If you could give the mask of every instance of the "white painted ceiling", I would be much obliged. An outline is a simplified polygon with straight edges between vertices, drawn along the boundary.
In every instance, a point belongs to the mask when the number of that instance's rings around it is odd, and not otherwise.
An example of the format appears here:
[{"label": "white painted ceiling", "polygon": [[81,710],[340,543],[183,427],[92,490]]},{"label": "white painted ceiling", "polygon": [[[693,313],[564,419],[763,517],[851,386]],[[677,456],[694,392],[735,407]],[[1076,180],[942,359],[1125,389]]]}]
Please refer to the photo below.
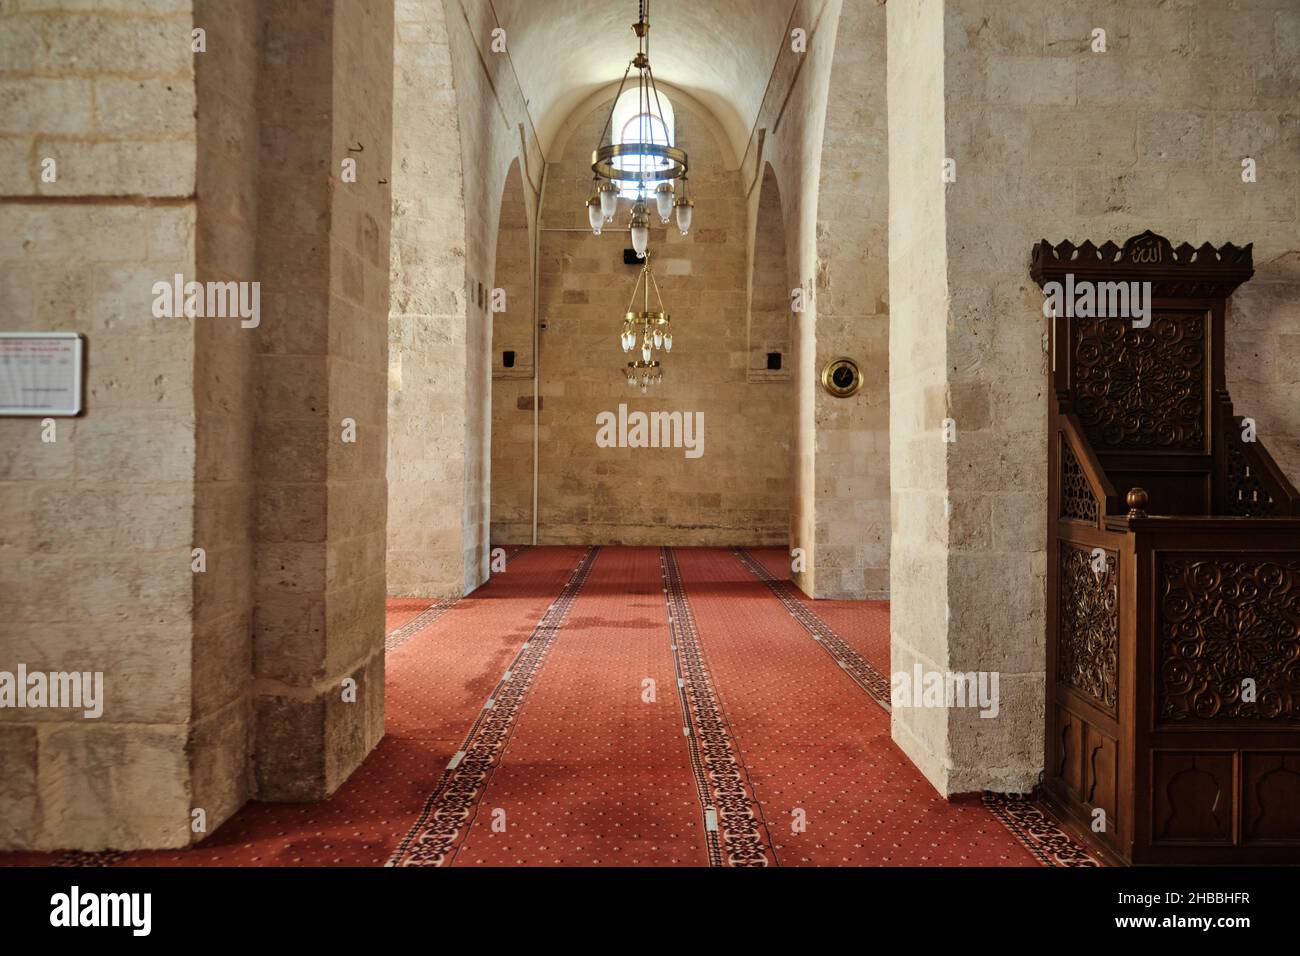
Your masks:
[{"label": "white painted ceiling", "polygon": [[[739,156],[754,124],[795,0],[651,0],[650,60],[656,79],[680,87],[699,100],[721,125]],[[541,142],[548,155],[555,136],[572,111],[597,90],[619,80],[636,50],[637,40],[630,26],[638,19],[638,2],[629,0],[491,0],[499,22],[506,29],[510,54]]]}]

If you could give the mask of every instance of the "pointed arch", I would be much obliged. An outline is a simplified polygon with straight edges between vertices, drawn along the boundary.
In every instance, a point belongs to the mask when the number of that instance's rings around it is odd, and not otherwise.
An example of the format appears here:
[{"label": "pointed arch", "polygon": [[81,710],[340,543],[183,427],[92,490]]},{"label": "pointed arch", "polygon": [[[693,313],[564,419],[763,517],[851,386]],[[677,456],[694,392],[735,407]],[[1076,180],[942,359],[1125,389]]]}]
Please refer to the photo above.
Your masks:
[{"label": "pointed arch", "polygon": [[785,221],[780,187],[776,173],[770,163],[765,163],[760,189],[750,261],[748,322],[748,379],[752,382],[791,380],[791,315],[790,290],[793,286],[787,255]]}]

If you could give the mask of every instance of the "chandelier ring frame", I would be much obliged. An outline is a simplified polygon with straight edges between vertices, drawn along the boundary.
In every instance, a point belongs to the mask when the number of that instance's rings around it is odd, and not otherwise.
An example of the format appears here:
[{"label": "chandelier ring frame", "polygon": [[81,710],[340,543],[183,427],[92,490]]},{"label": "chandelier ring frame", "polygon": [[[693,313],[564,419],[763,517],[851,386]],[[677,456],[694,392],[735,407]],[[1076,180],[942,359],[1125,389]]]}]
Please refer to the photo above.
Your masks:
[{"label": "chandelier ring frame", "polygon": [[[599,177],[609,181],[645,183],[676,180],[686,177],[689,168],[688,155],[684,150],[660,144],[642,143],[620,143],[601,146],[592,153],[592,171]],[[654,157],[670,164],[665,168],[644,169],[621,168],[614,165],[614,160],[624,156]]]},{"label": "chandelier ring frame", "polygon": [[656,326],[669,324],[670,316],[665,311],[628,311],[625,317],[626,322],[637,325],[649,325]]}]

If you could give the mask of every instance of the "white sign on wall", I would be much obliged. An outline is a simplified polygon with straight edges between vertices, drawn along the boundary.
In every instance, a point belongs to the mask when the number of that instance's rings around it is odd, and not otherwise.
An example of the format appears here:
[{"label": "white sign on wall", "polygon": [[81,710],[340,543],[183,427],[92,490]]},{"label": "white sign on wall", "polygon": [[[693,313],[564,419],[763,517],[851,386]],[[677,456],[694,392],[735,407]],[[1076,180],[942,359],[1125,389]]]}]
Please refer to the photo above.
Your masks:
[{"label": "white sign on wall", "polygon": [[83,352],[84,340],[81,334],[66,332],[0,332],[0,416],[76,416],[82,411]]}]

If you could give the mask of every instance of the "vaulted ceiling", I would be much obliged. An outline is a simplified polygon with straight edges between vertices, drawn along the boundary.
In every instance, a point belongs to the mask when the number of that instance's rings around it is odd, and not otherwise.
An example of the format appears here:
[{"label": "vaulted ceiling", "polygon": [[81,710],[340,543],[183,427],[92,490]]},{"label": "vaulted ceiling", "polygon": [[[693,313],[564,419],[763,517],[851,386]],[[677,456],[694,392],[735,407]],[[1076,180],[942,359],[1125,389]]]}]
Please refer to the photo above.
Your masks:
[{"label": "vaulted ceiling", "polygon": [[[650,60],[657,79],[685,89],[711,111],[740,155],[753,126],[794,5],[794,0],[651,0]],[[619,80],[636,50],[636,38],[630,27],[638,18],[638,0],[492,0],[498,21],[506,29],[511,58],[544,149],[548,149],[555,135],[570,113],[596,90]]]}]

